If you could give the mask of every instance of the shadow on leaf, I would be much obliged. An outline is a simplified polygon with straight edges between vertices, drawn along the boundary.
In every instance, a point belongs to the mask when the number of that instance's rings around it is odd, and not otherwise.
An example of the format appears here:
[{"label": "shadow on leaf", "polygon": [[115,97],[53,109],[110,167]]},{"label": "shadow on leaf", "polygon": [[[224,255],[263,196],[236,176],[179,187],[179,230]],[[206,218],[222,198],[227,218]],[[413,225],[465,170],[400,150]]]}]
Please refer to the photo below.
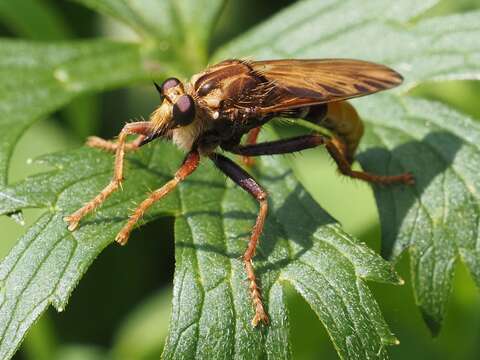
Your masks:
[{"label": "shadow on leaf", "polygon": [[391,152],[383,148],[372,148],[360,154],[358,159],[366,171],[382,174],[395,174],[407,171],[413,173],[415,180],[415,185],[411,187],[407,186],[374,186],[374,194],[379,211],[382,233],[382,257],[387,258],[394,258],[403,252],[410,244],[411,240],[405,230],[405,225],[415,227],[415,220],[411,223],[405,223],[405,219],[414,219],[415,203],[422,207],[421,198],[434,179],[444,173],[452,164],[456,154],[462,145],[462,140],[453,134],[446,132],[431,132],[421,141],[411,141],[398,146]]}]

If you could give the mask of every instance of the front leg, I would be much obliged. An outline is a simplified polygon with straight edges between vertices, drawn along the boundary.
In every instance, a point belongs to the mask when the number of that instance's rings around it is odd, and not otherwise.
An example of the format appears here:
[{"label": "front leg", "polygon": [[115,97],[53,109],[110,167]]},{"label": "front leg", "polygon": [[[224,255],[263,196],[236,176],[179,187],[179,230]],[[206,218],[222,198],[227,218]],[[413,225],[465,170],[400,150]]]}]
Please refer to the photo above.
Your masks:
[{"label": "front leg", "polygon": [[265,324],[269,324],[269,319],[264,307],[260,287],[258,286],[252,262],[264,225],[268,209],[267,194],[255,180],[244,170],[231,160],[219,154],[212,154],[210,157],[217,167],[221,170],[236,183],[253,196],[260,203],[260,209],[246,250],[243,256],[243,261],[245,266],[248,279],[250,282],[250,290],[252,299],[255,309],[255,315],[252,321],[252,326],[257,326],[260,321]]},{"label": "front leg", "polygon": [[71,232],[76,229],[81,219],[100,205],[114,192],[120,187],[123,180],[123,168],[125,152],[125,144],[127,136],[133,134],[148,135],[151,130],[151,124],[148,122],[137,122],[126,124],[120,133],[116,149],[114,172],[114,176],[110,182],[98,195],[72,214],[63,219],[69,224],[68,228]]},{"label": "front leg", "polygon": [[187,155],[181,167],[176,172],[173,178],[160,188],[151,193],[149,197],[140,204],[129,218],[127,223],[118,234],[115,240],[121,245],[125,245],[127,242],[130,234],[134,227],[148,209],[155,203],[175,189],[177,185],[193,172],[195,171],[199,164],[200,160],[200,156],[197,150],[192,150]]},{"label": "front leg", "polygon": [[[115,153],[120,143],[116,142],[107,140],[96,136],[92,136],[87,138],[86,144],[87,146]],[[134,141],[125,144],[125,152],[131,151],[135,151],[141,146],[143,142],[147,135],[139,135]]]}]

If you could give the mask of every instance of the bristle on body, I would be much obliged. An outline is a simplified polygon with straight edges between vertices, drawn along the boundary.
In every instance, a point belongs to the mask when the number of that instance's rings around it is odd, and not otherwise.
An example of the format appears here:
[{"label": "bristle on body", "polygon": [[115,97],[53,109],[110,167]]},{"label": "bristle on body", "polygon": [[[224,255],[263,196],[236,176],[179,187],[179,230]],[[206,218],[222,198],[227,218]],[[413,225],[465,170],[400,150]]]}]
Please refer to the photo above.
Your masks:
[{"label": "bristle on body", "polygon": [[167,129],[169,124],[172,120],[172,114],[171,116],[172,107],[165,103],[163,103],[157,107],[155,111],[151,114],[150,119],[152,125],[152,129],[156,132],[161,132]]}]

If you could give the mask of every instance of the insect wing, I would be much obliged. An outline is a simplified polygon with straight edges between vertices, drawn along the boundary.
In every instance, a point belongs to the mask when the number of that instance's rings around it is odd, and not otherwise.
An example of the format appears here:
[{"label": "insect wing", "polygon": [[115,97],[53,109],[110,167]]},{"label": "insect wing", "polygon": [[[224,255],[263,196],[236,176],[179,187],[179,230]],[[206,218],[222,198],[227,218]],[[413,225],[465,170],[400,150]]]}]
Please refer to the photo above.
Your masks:
[{"label": "insect wing", "polygon": [[266,81],[257,91],[256,97],[260,100],[262,113],[276,113],[306,106],[344,100],[370,94],[397,86],[403,81],[402,76],[393,70],[386,66],[365,61],[345,59],[322,59],[320,60],[282,60],[260,61],[251,62],[250,66],[258,75],[263,77]]}]

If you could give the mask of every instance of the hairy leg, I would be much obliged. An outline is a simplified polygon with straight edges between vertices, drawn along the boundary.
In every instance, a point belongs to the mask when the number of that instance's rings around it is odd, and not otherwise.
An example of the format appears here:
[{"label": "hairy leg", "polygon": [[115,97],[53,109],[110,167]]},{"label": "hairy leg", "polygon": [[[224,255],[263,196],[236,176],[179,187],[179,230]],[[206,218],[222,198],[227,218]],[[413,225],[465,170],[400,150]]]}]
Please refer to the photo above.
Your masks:
[{"label": "hairy leg", "polygon": [[[93,136],[87,138],[86,145],[90,147],[96,148],[110,152],[116,152],[116,151],[120,143]],[[132,151],[137,150],[141,146],[143,141],[147,137],[144,135],[139,135],[134,141],[125,144],[125,151]]]},{"label": "hairy leg", "polygon": [[116,240],[119,244],[124,245],[127,243],[129,236],[135,225],[141,218],[144,214],[154,203],[162,198],[175,189],[177,185],[195,170],[198,166],[200,159],[198,151],[194,150],[188,153],[182,165],[175,174],[173,179],[168,182],[160,188],[156,190],[146,199],[139,205],[130,217],[127,223],[117,235]]},{"label": "hairy leg", "polygon": [[260,143],[252,145],[239,145],[226,149],[236,154],[250,156],[259,156],[266,155],[285,154],[304,150],[309,148],[313,148],[320,145],[325,145],[329,153],[336,163],[340,172],[346,176],[373,183],[384,184],[388,184],[401,183],[410,185],[414,183],[414,179],[411,173],[407,173],[391,176],[383,176],[361,171],[355,171],[351,169],[351,164],[347,157],[344,143],[338,138],[331,138],[318,134],[311,134],[282,140]]},{"label": "hairy leg", "polygon": [[75,212],[69,216],[65,217],[64,219],[69,225],[68,227],[71,232],[76,229],[81,219],[100,205],[114,192],[119,188],[123,179],[123,167],[125,151],[126,139],[128,135],[135,134],[147,135],[150,131],[150,122],[136,122],[125,125],[120,133],[116,150],[114,170],[114,175],[111,181],[98,195]]},{"label": "hairy leg", "polygon": [[261,291],[256,278],[252,262],[264,225],[268,209],[267,194],[255,180],[244,170],[228,158],[218,154],[213,154],[210,157],[217,167],[221,170],[236,183],[253,196],[260,203],[260,209],[246,250],[243,256],[243,260],[250,285],[249,284],[252,299],[255,309],[255,315],[252,320],[252,325],[256,327],[260,321],[265,324],[269,324],[269,319],[263,304]]},{"label": "hairy leg", "polygon": [[[260,126],[250,130],[247,136],[246,143],[246,145],[252,145],[257,143],[257,141],[259,134],[261,130]],[[253,157],[245,156],[246,155],[242,156],[242,161],[246,166],[250,167],[254,165],[254,161]]]},{"label": "hairy leg", "polygon": [[387,185],[401,183],[409,185],[413,185],[415,181],[413,175],[409,172],[397,175],[379,175],[361,171],[356,171],[351,169],[351,164],[343,149],[344,147],[341,141],[330,141],[326,143],[326,148],[336,163],[340,172],[349,177],[359,179],[367,182]]}]

